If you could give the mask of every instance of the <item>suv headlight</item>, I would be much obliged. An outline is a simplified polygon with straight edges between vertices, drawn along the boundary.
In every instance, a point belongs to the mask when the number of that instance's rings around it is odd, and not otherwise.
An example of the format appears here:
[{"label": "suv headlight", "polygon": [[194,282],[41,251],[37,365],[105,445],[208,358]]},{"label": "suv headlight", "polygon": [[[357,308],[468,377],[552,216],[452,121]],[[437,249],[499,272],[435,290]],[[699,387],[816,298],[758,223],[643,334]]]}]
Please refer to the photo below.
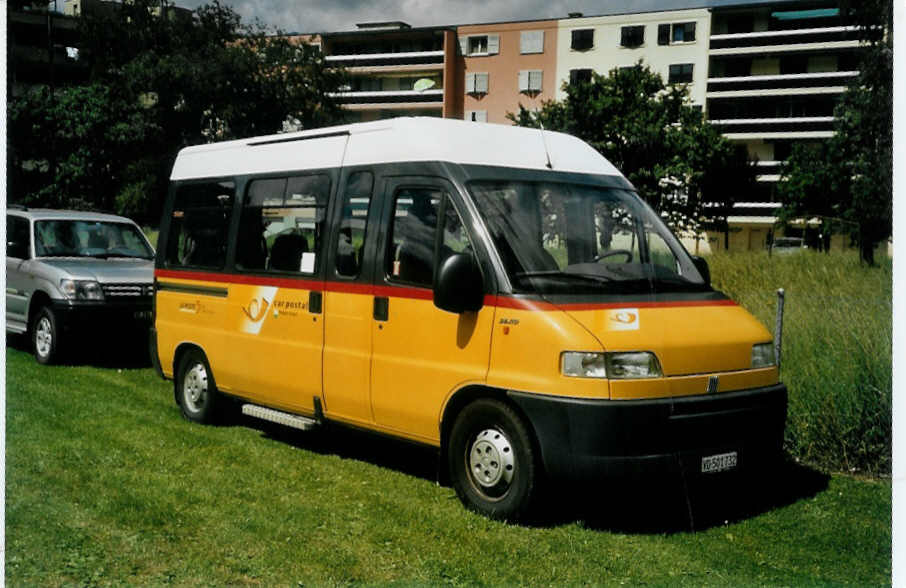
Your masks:
[{"label": "suv headlight", "polygon": [[63,279],[60,283],[60,288],[66,298],[73,300],[103,300],[104,298],[102,289],[100,285],[97,281],[87,280],[77,280]]},{"label": "suv headlight", "polygon": [[662,376],[662,371],[656,356],[650,352],[612,352],[604,353],[582,352],[564,352],[561,357],[561,372],[566,376],[574,377],[624,379],[654,378]]},{"label": "suv headlight", "polygon": [[772,342],[753,345],[751,355],[751,365],[752,369],[769,367],[775,365],[774,347]]}]

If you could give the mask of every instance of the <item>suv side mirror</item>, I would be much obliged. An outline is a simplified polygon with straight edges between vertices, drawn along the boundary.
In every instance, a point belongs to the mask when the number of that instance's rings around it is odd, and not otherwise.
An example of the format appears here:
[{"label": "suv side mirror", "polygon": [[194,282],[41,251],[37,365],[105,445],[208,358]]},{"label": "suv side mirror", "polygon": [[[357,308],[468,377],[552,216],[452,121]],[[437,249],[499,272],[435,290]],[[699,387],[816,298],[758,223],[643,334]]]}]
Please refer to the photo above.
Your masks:
[{"label": "suv side mirror", "polygon": [[710,270],[707,262],[704,258],[697,256],[692,256],[693,263],[701,275],[707,286],[711,286],[711,279]]},{"label": "suv side mirror", "polygon": [[434,295],[433,300],[436,307],[446,311],[459,314],[468,311],[477,311],[482,308],[484,299],[484,283],[482,274],[474,256],[466,253],[455,253],[444,260],[437,273],[434,286]]}]

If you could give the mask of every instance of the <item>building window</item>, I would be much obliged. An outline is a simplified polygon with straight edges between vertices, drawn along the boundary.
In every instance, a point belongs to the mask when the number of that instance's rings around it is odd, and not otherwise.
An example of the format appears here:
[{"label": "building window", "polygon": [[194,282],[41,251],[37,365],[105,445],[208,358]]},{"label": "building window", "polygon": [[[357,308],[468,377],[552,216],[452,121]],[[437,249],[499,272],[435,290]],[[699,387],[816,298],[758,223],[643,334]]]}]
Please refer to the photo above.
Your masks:
[{"label": "building window", "polygon": [[594,44],[594,29],[582,29],[580,30],[573,30],[571,33],[571,50],[582,51],[591,49]]},{"label": "building window", "polygon": [[621,46],[631,48],[639,47],[644,44],[644,25],[639,25],[635,26],[625,26],[621,28]]},{"label": "building window", "polygon": [[477,122],[487,122],[487,111],[483,110],[471,110],[465,112],[464,119],[468,121]]},{"label": "building window", "polygon": [[571,69],[570,72],[570,84],[585,83],[591,82],[592,78],[592,69]]},{"label": "building window", "polygon": [[669,66],[669,74],[668,83],[674,84],[675,83],[691,83],[693,79],[693,64],[675,64]]},{"label": "building window", "polygon": [[543,53],[544,37],[544,30],[538,31],[522,31],[520,34],[520,53],[522,54]]},{"label": "building window", "polygon": [[670,36],[671,24],[660,24],[658,27],[658,45],[670,45]]},{"label": "building window", "polygon": [[472,35],[460,37],[460,44],[461,50],[464,56],[479,56],[499,54],[499,34],[488,34],[486,35]]},{"label": "building window", "polygon": [[466,94],[484,94],[488,93],[489,83],[489,77],[488,73],[467,73],[465,78]]},{"label": "building window", "polygon": [[696,22],[688,22],[690,23],[660,24],[658,27],[658,45],[668,45],[672,43],[687,43],[695,41]]},{"label": "building window", "polygon": [[518,73],[518,83],[520,92],[540,92],[542,88],[542,80],[543,74],[542,70],[520,70]]},{"label": "building window", "polygon": [[672,43],[691,42],[695,42],[696,22],[689,22],[687,23],[678,23],[672,25]]}]

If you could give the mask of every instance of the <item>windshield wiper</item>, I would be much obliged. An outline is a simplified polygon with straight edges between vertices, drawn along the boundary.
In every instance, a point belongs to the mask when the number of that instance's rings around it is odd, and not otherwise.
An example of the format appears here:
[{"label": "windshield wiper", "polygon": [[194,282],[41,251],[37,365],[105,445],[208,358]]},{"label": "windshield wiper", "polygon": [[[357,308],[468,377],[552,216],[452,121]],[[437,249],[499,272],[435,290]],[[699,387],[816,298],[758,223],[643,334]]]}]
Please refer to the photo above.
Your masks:
[{"label": "windshield wiper", "polygon": [[613,280],[604,276],[589,274],[565,272],[557,270],[542,270],[540,271],[517,272],[515,276],[522,277],[569,278],[575,278],[585,281],[589,281],[597,283],[605,283]]}]

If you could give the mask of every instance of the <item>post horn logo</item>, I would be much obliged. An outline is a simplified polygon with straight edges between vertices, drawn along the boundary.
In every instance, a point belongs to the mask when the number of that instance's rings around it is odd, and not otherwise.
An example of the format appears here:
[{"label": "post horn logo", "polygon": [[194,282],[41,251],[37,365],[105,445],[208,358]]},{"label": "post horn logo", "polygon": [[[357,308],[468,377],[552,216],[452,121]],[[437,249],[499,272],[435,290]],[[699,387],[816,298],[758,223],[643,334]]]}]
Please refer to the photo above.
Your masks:
[{"label": "post horn logo", "polygon": [[611,320],[613,320],[619,323],[626,324],[628,325],[633,323],[637,320],[637,316],[634,312],[624,310],[615,313],[611,316]]},{"label": "post horn logo", "polygon": [[261,302],[257,299],[252,299],[247,307],[242,307],[243,311],[252,322],[258,322],[262,320],[266,314],[269,307],[270,303],[266,298],[261,297]]}]

